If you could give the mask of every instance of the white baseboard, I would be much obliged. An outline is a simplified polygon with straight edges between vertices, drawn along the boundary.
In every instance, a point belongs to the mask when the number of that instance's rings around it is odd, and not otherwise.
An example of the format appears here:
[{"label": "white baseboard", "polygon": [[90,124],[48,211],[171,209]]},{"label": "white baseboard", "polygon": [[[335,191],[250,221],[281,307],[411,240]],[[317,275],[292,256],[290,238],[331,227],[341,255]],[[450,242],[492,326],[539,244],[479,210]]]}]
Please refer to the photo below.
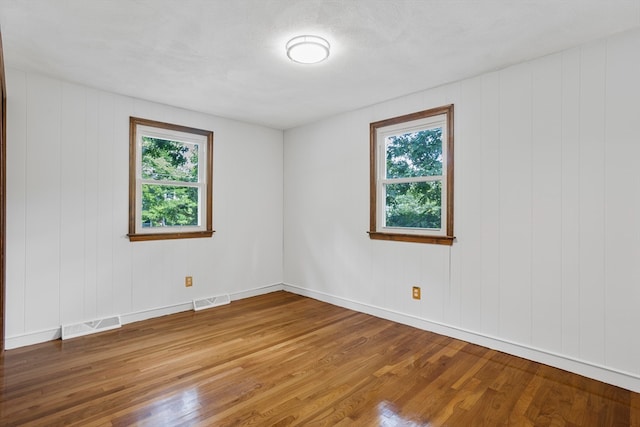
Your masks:
[{"label": "white baseboard", "polygon": [[158,317],[174,314],[185,311],[191,310],[193,306],[191,301],[189,302],[167,306],[143,310],[121,315],[121,320],[123,325]]},{"label": "white baseboard", "polygon": [[279,283],[251,289],[234,293],[230,293],[231,300],[233,301],[247,298],[251,297],[284,290],[284,285],[281,283]]},{"label": "white baseboard", "polygon": [[8,350],[54,340],[61,338],[61,327],[56,328],[14,336],[5,338],[5,349]]},{"label": "white baseboard", "polygon": [[[190,302],[181,303],[168,306],[142,310],[120,315],[121,321],[123,325],[135,322],[163,316],[191,310],[193,309],[193,304],[191,300]],[[61,338],[61,327],[51,329],[6,337],[5,342],[5,349],[8,350],[54,340]],[[277,291],[283,290],[284,286],[280,283],[250,289],[229,294],[233,301],[260,295]]]},{"label": "white baseboard", "polygon": [[[193,309],[193,301],[188,301],[190,302],[146,310],[128,314],[121,316],[122,323],[126,324],[163,316],[191,310]],[[260,295],[285,289],[282,284],[274,284],[261,287],[254,288],[229,294],[232,301],[238,300]]]},{"label": "white baseboard", "polygon": [[367,304],[325,293],[285,283],[282,287],[285,291],[308,297],[335,305],[378,317],[461,340],[548,365],[636,392],[640,392],[640,376],[600,365],[506,340],[438,322]]}]

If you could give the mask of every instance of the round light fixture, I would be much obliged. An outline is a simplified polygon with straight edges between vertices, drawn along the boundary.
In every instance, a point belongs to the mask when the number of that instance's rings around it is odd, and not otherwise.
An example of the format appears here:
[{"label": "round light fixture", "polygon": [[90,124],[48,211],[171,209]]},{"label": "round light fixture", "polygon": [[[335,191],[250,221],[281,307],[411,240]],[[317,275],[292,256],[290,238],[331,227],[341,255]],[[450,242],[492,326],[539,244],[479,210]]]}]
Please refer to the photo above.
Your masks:
[{"label": "round light fixture", "polygon": [[321,62],[328,58],[329,54],[330,45],[328,41],[321,37],[309,35],[305,35],[295,37],[288,41],[286,45],[287,56],[293,61],[304,64],[312,64]]}]

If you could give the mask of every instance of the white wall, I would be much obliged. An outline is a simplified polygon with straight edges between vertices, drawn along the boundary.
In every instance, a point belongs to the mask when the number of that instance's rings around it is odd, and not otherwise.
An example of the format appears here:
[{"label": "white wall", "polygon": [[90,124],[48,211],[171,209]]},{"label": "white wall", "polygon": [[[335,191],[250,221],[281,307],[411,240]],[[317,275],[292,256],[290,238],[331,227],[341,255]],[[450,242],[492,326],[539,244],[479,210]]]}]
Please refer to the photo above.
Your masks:
[{"label": "white wall", "polygon": [[[263,287],[282,284],[282,197],[283,151],[282,132],[104,92],[9,68],[7,72],[8,107],[7,188],[7,262],[6,345],[10,348],[56,337],[61,325],[118,314],[132,320],[187,308],[191,299],[227,293],[239,297],[264,291]],[[206,129],[214,131],[214,230],[214,238],[140,242],[129,242],[126,236],[128,229],[128,128],[130,115]],[[193,288],[184,288],[185,275],[194,276]]]},{"label": "white wall", "polygon": [[[290,290],[487,345],[640,391],[640,341],[636,339],[640,316],[640,108],[640,31],[635,31],[488,74],[338,116],[285,132],[284,280]],[[455,103],[455,233],[457,240],[452,247],[368,239],[369,201],[369,122],[450,103]],[[411,300],[411,285],[422,286],[423,300]]]}]

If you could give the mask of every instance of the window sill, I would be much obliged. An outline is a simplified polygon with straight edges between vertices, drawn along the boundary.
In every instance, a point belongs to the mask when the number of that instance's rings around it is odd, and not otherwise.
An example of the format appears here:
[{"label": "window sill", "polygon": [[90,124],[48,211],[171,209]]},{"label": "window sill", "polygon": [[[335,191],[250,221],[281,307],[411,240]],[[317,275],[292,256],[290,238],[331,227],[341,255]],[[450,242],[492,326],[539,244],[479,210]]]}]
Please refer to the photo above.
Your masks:
[{"label": "window sill", "polygon": [[152,233],[130,234],[127,235],[130,241],[139,241],[162,240],[182,239],[193,238],[207,238],[212,237],[214,231],[209,230],[209,231],[182,232],[170,233]]},{"label": "window sill", "polygon": [[455,236],[444,236],[424,235],[410,234],[390,233],[374,232],[370,231],[368,232],[370,239],[377,240],[398,241],[418,243],[435,244],[451,246],[455,240]]}]

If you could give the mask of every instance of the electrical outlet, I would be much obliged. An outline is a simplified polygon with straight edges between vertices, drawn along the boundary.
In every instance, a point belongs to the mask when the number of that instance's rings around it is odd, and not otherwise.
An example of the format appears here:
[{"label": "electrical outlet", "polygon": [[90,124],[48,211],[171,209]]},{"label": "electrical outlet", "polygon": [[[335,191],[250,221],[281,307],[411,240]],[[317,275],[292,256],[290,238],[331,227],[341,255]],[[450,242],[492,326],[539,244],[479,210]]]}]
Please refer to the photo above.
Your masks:
[{"label": "electrical outlet", "polygon": [[192,276],[186,276],[185,279],[185,287],[191,287],[193,284],[193,280]]},{"label": "electrical outlet", "polygon": [[421,300],[421,288],[417,286],[413,286],[412,291],[412,295],[413,299]]}]

